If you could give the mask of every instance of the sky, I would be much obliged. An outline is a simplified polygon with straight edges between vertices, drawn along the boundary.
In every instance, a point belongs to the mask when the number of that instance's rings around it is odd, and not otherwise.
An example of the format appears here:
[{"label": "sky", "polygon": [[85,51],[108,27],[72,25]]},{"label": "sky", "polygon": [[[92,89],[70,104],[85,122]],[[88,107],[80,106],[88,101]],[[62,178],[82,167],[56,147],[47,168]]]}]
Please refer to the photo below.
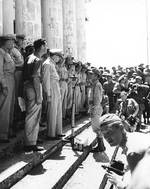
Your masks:
[{"label": "sky", "polygon": [[[124,67],[132,66],[136,66],[143,62],[145,65],[148,63],[147,52],[147,31],[150,32],[146,28],[146,11],[145,0],[93,0],[87,4],[87,13],[88,21],[86,22],[87,56],[87,61],[93,63],[91,64],[97,67],[103,66],[110,67],[120,65]],[[148,10],[150,10],[148,4]],[[149,22],[150,20],[148,16]]]}]

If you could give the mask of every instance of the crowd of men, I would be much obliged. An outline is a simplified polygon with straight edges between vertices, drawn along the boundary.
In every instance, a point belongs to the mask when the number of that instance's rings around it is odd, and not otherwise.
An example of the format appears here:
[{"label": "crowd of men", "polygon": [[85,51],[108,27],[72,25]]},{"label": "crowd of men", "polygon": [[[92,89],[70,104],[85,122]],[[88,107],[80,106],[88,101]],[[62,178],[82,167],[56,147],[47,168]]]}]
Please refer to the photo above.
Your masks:
[{"label": "crowd of men", "polygon": [[92,122],[93,131],[97,134],[99,143],[101,147],[100,150],[104,152],[105,148],[103,145],[101,133],[97,133],[98,121],[99,117],[103,114],[110,113],[116,113],[122,120],[126,121],[127,128],[129,132],[140,131],[141,127],[141,121],[143,116],[145,123],[149,123],[149,119],[150,115],[149,108],[150,92],[149,94],[150,78],[150,70],[148,65],[141,64],[135,67],[124,68],[120,66],[109,69],[102,67],[97,68],[93,67],[91,63],[85,63],[76,60],[71,56],[65,57],[62,51],[58,49],[48,49],[46,39],[40,39],[36,40],[31,44],[24,46],[25,36],[23,35],[6,35],[0,37],[0,143],[8,143],[10,138],[15,136],[18,125],[24,125],[25,135],[25,146],[24,150],[27,152],[34,151],[38,151],[43,150],[37,144],[40,124],[42,124],[45,120],[47,129],[45,140],[57,140],[64,136],[63,131],[63,121],[71,117],[72,105],[75,104],[75,116],[85,113],[90,113]]}]

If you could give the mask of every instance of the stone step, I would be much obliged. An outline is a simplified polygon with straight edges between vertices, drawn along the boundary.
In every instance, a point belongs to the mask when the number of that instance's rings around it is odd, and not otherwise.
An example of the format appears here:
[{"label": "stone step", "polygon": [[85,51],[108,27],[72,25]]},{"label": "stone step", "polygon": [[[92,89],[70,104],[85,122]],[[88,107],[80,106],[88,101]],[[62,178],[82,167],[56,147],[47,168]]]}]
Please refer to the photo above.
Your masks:
[{"label": "stone step", "polygon": [[[43,146],[45,150],[39,153],[25,154],[26,153],[19,151],[21,152],[15,153],[15,155],[14,156],[4,161],[4,160],[0,162],[0,188],[2,189],[9,188],[25,176],[29,171],[42,162],[49,156],[63,146],[65,142],[62,140],[59,140],[55,141],[48,141],[44,142]],[[84,118],[76,122],[76,127],[74,128],[75,132],[75,135],[79,134],[79,132],[81,132],[90,125],[90,121],[88,118]],[[64,139],[69,139],[71,135],[71,132],[70,125],[69,125],[64,128],[64,133],[66,134],[66,138]]]},{"label": "stone step", "polygon": [[57,153],[53,154],[46,159],[43,163],[36,167],[30,172],[21,180],[12,187],[12,189],[17,189],[22,188],[22,189],[26,188],[30,188],[47,189],[51,188],[52,189],[61,189],[71,176],[86,158],[91,150],[91,146],[88,146],[91,145],[95,145],[96,143],[96,139],[95,141],[96,136],[93,132],[91,127],[90,127],[85,130],[84,131],[79,137],[83,139],[82,141],[88,140],[88,145],[84,148],[83,152],[77,151],[73,151],[71,147],[70,143],[65,144],[61,150],[56,152]]}]

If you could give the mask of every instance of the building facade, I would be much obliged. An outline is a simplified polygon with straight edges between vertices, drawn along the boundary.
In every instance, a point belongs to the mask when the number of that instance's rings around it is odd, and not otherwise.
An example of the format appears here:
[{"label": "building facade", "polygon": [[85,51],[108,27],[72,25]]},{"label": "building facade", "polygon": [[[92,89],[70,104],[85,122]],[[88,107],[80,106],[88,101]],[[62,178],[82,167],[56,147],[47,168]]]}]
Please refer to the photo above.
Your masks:
[{"label": "building facade", "polygon": [[63,49],[64,54],[74,56],[77,60],[81,60],[82,62],[86,62],[86,46],[85,23],[85,7],[86,0],[0,0],[0,35],[7,34],[25,34],[27,41],[32,41],[38,38],[42,37],[46,38],[48,43],[48,47],[51,49],[57,48],[58,49]]}]

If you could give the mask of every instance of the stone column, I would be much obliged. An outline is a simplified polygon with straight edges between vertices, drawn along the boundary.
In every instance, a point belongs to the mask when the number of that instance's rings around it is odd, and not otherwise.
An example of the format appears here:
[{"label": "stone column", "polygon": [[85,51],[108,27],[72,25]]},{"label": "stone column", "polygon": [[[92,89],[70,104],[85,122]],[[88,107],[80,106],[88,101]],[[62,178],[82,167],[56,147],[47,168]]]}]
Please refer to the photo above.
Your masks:
[{"label": "stone column", "polygon": [[47,43],[48,41],[48,46],[50,49],[55,48],[59,49],[63,49],[63,31],[62,14],[62,0],[41,0],[42,14],[42,30],[43,28],[42,35],[45,39],[46,37]]},{"label": "stone column", "polygon": [[2,35],[3,31],[3,18],[2,5],[2,0],[0,0],[0,35]]},{"label": "stone column", "polygon": [[65,55],[71,55],[77,58],[77,43],[76,26],[76,0],[62,0],[63,4],[63,37],[64,51]]},{"label": "stone column", "polygon": [[80,61],[85,62],[86,60],[86,36],[85,21],[86,13],[85,4],[85,0],[76,0],[76,19],[77,35],[77,56]]},{"label": "stone column", "polygon": [[13,24],[14,20],[14,14],[13,10],[14,12],[13,4],[14,6],[13,0],[3,0],[3,4],[2,2],[3,6],[3,34],[13,34],[14,32],[14,22]]},{"label": "stone column", "polygon": [[16,26],[16,34],[25,34],[28,41],[32,41],[36,39],[41,37],[41,0],[16,0],[15,8],[16,8],[15,14]]}]

